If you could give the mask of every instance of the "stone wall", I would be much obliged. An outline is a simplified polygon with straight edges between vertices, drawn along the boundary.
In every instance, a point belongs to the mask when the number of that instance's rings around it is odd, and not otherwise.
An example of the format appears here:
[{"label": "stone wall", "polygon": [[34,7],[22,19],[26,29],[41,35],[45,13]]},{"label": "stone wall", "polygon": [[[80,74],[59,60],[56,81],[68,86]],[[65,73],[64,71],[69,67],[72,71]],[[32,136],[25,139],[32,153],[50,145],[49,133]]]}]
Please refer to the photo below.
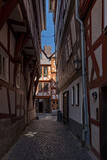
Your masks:
[{"label": "stone wall", "polygon": [[10,119],[4,119],[0,120],[0,160],[2,156],[4,156],[5,153],[10,149],[11,145],[13,145],[16,141],[23,131],[25,127],[25,122],[24,118],[20,120],[19,120],[12,124]]}]

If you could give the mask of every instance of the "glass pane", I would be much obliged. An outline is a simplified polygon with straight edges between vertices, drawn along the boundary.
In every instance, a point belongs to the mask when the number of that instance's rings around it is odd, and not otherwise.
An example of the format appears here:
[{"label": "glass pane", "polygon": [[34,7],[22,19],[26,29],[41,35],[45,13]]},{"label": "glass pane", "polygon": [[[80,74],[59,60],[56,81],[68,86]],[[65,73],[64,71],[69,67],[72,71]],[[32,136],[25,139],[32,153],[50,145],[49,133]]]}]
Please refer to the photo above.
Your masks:
[{"label": "glass pane", "polygon": [[48,83],[44,83],[44,92],[47,92],[48,90]]},{"label": "glass pane", "polygon": [[48,69],[46,65],[44,68],[44,77],[47,77],[48,73]]}]

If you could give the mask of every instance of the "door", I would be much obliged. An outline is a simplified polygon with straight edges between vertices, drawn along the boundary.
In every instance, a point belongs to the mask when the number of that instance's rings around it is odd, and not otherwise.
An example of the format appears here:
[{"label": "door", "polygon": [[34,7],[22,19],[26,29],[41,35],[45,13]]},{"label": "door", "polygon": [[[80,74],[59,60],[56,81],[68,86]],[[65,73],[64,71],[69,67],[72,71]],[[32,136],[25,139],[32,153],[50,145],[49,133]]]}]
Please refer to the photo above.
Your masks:
[{"label": "door", "polygon": [[101,90],[101,156],[102,160],[107,160],[107,85],[105,88],[104,86]]},{"label": "door", "polygon": [[69,92],[68,91],[64,93],[63,96],[63,122],[67,124],[69,123]]},{"label": "door", "polygon": [[39,113],[43,113],[43,102],[39,102]]}]

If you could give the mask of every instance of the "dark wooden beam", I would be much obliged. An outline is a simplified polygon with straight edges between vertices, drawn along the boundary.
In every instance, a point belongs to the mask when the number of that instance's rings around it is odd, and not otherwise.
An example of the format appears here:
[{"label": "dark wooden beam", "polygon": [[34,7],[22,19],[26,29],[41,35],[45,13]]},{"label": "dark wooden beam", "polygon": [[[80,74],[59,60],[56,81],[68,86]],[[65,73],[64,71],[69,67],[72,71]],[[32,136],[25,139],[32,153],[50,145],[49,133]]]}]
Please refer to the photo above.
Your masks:
[{"label": "dark wooden beam", "polygon": [[0,15],[1,17],[1,12],[2,4],[2,0],[0,0]]},{"label": "dark wooden beam", "polygon": [[25,47],[25,49],[29,49],[33,50],[35,48],[31,47]]},{"label": "dark wooden beam", "polygon": [[22,63],[23,59],[23,57],[21,56],[19,57],[15,57],[14,59],[14,63]]},{"label": "dark wooden beam", "polygon": [[31,56],[25,61],[24,66],[25,69],[30,62],[31,62],[34,57],[35,56]]},{"label": "dark wooden beam", "polygon": [[24,28],[25,24],[24,22],[23,22],[10,19],[8,19],[8,23],[11,24],[21,26],[23,26]]},{"label": "dark wooden beam", "polygon": [[51,59],[51,58],[55,53],[55,52],[50,56],[48,57],[46,53],[42,48],[41,51],[42,52],[43,52],[47,59]]},{"label": "dark wooden beam", "polygon": [[36,69],[37,67],[35,63],[33,70],[32,75],[30,82],[30,84],[27,96],[27,124],[29,124],[28,114],[29,108],[30,99],[32,88],[33,90],[34,80],[36,72]]},{"label": "dark wooden beam", "polygon": [[0,16],[1,14],[0,19],[0,30],[1,30],[6,21],[7,21],[13,10],[16,6],[17,5],[19,0],[8,0],[2,10]]},{"label": "dark wooden beam", "polygon": [[55,53],[55,52],[49,57],[50,59]]},{"label": "dark wooden beam", "polygon": [[31,37],[27,36],[24,38],[23,44],[22,42],[21,50],[23,50],[23,49],[30,38]]},{"label": "dark wooden beam", "polygon": [[[17,42],[17,43],[14,55],[15,57],[19,57],[21,54],[21,48],[23,43],[24,37],[25,36],[23,32],[21,35],[20,33],[20,36]],[[18,68],[18,63],[15,63],[14,72],[14,86],[16,86],[16,79]]]},{"label": "dark wooden beam", "polygon": [[9,111],[9,115],[11,115],[11,111],[10,98],[9,89],[7,87],[7,93],[8,105]]},{"label": "dark wooden beam", "polygon": [[24,33],[22,33],[19,38],[17,42],[16,49],[15,50],[15,54],[13,55],[18,56],[20,54],[20,50],[21,50],[24,38],[25,34],[24,36]]}]

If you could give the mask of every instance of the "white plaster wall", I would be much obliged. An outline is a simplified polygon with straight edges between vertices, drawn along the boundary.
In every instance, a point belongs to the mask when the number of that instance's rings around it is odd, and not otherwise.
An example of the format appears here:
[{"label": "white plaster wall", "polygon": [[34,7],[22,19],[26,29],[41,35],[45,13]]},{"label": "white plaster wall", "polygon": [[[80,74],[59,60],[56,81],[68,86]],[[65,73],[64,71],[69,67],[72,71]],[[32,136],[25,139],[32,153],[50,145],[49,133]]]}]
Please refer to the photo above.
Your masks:
[{"label": "white plaster wall", "polygon": [[3,86],[1,90],[0,88],[0,113],[9,113],[8,105],[7,92],[6,88],[4,87]]},{"label": "white plaster wall", "polygon": [[97,63],[99,67],[100,72],[100,76],[104,75],[103,74],[102,61],[102,45],[101,45],[94,51]]},{"label": "white plaster wall", "polygon": [[73,45],[75,44],[76,40],[76,28],[74,15],[73,14],[72,18],[70,26],[71,26],[72,39]]},{"label": "white plaster wall", "polygon": [[[96,108],[100,109],[99,108],[99,88],[94,88],[90,90],[90,110],[91,118],[95,120],[96,120]],[[93,92],[96,92],[97,94],[97,99],[95,100],[92,95]]]},{"label": "white plaster wall", "polygon": [[[69,118],[70,118],[81,124],[82,124],[82,110],[83,100],[82,85],[82,78],[80,77],[77,79],[73,82],[72,81],[72,85],[71,83],[68,88],[67,88],[62,92],[59,94],[59,105],[60,109],[62,112],[63,114],[63,94],[65,91],[69,91]],[[71,101],[72,96],[71,93],[73,85],[74,87],[76,92],[76,90],[76,86],[79,82],[79,107],[78,105],[77,107],[75,103],[74,106],[72,106]],[[76,96],[75,97],[75,102],[76,104]],[[75,91],[75,95],[76,93]]]},{"label": "white plaster wall", "polygon": [[91,124],[91,134],[92,146],[95,148],[98,153],[100,153],[100,131],[99,127],[93,124]]},{"label": "white plaster wall", "polygon": [[92,9],[91,13],[92,23],[91,25],[92,29],[92,44],[94,44],[94,43],[98,38],[101,34],[102,32],[102,0],[96,0],[96,2]]},{"label": "white plaster wall", "polygon": [[6,22],[0,31],[0,41],[4,46],[7,50],[7,38],[8,26]]},{"label": "white plaster wall", "polygon": [[15,92],[11,90],[9,90],[10,97],[10,101],[11,111],[12,114],[15,114]]},{"label": "white plaster wall", "polygon": [[[51,60],[47,59],[45,55],[42,53],[42,59],[40,60],[40,64],[51,64]],[[48,55],[49,56],[52,54]]]},{"label": "white plaster wall", "polygon": [[12,32],[10,30],[10,52],[11,56],[15,57],[14,56],[15,48],[15,37],[14,37]]},{"label": "white plaster wall", "polygon": [[[70,94],[69,100],[69,118],[70,118],[81,124],[82,124],[82,112],[83,100],[82,85],[82,78],[81,77],[77,79],[69,86],[70,93],[71,93],[72,93],[71,90],[72,92],[72,88],[74,85],[75,93],[74,91],[75,99],[75,103],[73,107],[71,101],[72,95]],[[76,106],[76,87],[79,82],[79,106]]]},{"label": "white plaster wall", "polygon": [[14,80],[14,64],[10,62],[10,84],[14,85],[13,84]]}]

